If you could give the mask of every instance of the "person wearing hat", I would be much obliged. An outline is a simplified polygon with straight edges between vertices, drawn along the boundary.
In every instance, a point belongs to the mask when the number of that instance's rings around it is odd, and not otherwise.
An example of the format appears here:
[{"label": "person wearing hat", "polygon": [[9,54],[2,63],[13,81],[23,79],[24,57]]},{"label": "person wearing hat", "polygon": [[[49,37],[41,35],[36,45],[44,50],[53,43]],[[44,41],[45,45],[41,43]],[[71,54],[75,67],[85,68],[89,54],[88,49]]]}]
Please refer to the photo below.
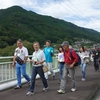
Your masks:
[{"label": "person wearing hat", "polygon": [[92,56],[94,60],[94,67],[95,71],[99,71],[99,64],[100,52],[97,46],[94,46],[94,49],[92,53]]},{"label": "person wearing hat", "polygon": [[21,39],[18,39],[17,42],[17,48],[15,50],[14,56],[13,60],[12,67],[16,66],[16,70],[17,80],[17,86],[13,89],[18,89],[22,88],[21,81],[21,73],[23,76],[27,81],[30,86],[30,78],[26,73],[26,63],[28,56],[28,51],[26,47],[24,47]]},{"label": "person wearing hat", "polygon": [[75,51],[73,49],[72,52],[73,59],[71,58],[70,51],[71,49],[69,47],[69,42],[68,41],[64,41],[61,45],[63,47],[64,51],[64,61],[65,63],[63,71],[63,75],[61,80],[60,89],[56,91],[60,94],[64,94],[65,92],[66,83],[67,79],[68,71],[71,77],[72,82],[72,86],[71,90],[72,92],[76,91],[76,87],[75,74],[75,69],[74,65],[77,61],[78,63],[78,57]]},{"label": "person wearing hat", "polygon": [[[44,48],[44,52],[46,59],[46,61],[48,68],[52,75],[52,79],[55,79],[55,72],[53,71],[52,64],[52,57],[54,54],[54,49],[49,45],[51,45],[51,41],[49,40],[47,40],[46,43],[46,47]],[[45,76],[48,81],[48,72],[47,73],[46,71]]]}]

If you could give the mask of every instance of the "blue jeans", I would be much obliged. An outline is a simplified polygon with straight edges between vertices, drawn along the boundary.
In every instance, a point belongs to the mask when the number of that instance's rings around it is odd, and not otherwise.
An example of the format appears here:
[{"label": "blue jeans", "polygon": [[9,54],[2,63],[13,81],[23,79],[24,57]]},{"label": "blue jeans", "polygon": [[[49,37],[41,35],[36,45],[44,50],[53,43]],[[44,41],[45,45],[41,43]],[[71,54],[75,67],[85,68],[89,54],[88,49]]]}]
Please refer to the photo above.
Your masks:
[{"label": "blue jeans", "polygon": [[[45,88],[49,87],[48,86],[47,81],[44,75],[44,73],[42,67],[42,66],[35,67],[33,66],[31,78],[31,82],[29,91],[32,92],[34,92],[35,83],[36,75],[39,74],[39,75],[42,80],[44,87]],[[41,83],[40,82],[40,84],[41,84]]]},{"label": "blue jeans", "polygon": [[21,73],[25,79],[29,82],[30,80],[29,76],[26,74],[26,64],[21,65],[17,63],[16,64],[16,69],[17,81],[18,81],[17,85],[20,86],[21,86]]},{"label": "blue jeans", "polygon": [[85,63],[83,63],[79,66],[81,66],[82,74],[82,78],[86,78],[86,70],[87,64]]},{"label": "blue jeans", "polygon": [[62,78],[63,70],[64,66],[64,62],[60,62],[59,65],[60,63],[60,81]]}]

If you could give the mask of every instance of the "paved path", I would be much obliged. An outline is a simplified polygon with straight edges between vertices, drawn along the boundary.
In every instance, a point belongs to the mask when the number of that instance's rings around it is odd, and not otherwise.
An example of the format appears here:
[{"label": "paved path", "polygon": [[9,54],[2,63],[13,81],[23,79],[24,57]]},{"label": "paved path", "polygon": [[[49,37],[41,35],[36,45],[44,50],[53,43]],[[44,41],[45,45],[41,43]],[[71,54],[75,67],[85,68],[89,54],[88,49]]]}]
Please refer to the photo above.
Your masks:
[{"label": "paved path", "polygon": [[24,84],[22,89],[17,90],[11,89],[9,89],[5,91],[0,92],[0,100],[92,100],[92,99],[96,92],[99,88],[100,80],[100,72],[95,72],[93,67],[93,63],[91,63],[87,68],[87,80],[84,82],[81,81],[81,72],[80,68],[77,68],[76,71],[77,88],[77,91],[76,92],[72,92],[70,91],[71,87],[71,80],[69,79],[66,85],[66,93],[64,94],[59,94],[57,93],[57,89],[59,89],[59,85],[58,82],[59,78],[59,74],[57,72],[56,77],[55,81],[54,79],[53,81],[50,75],[48,83],[49,84],[49,88],[50,88],[48,92],[42,92],[42,87],[43,87],[42,83],[40,79],[36,80],[35,93],[33,96],[27,97],[26,94],[27,93],[29,88],[27,84]]}]

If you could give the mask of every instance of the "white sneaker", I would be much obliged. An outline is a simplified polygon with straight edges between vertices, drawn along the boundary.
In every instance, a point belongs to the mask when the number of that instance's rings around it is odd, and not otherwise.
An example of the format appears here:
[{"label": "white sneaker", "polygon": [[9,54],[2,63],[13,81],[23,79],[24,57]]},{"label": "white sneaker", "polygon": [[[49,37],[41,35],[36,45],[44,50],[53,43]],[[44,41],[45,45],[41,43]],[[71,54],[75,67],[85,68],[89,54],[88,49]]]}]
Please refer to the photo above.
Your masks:
[{"label": "white sneaker", "polygon": [[84,81],[87,79],[83,78],[80,80]]},{"label": "white sneaker", "polygon": [[34,94],[34,92],[29,92],[31,91],[27,92],[27,94],[25,95],[30,96]]},{"label": "white sneaker", "polygon": [[71,91],[74,92],[76,91],[76,88],[72,88]]},{"label": "white sneaker", "polygon": [[68,74],[67,76],[70,78],[72,77]]},{"label": "white sneaker", "polygon": [[49,90],[48,86],[47,88],[43,88],[43,90],[41,91],[45,92]]},{"label": "white sneaker", "polygon": [[58,90],[56,91],[60,94],[64,94],[66,92],[63,90]]}]

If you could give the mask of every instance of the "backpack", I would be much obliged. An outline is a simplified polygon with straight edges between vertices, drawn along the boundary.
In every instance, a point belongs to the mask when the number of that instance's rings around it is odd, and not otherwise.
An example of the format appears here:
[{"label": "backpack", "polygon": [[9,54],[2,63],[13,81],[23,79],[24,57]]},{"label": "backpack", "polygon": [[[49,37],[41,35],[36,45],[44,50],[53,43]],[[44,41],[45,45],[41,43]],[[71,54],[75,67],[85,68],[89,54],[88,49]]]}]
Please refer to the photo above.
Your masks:
[{"label": "backpack", "polygon": [[[74,66],[77,66],[81,64],[81,60],[80,56],[76,53],[78,57],[78,62],[75,63]],[[72,49],[70,49],[70,55],[73,60],[74,58],[72,55]]]}]

